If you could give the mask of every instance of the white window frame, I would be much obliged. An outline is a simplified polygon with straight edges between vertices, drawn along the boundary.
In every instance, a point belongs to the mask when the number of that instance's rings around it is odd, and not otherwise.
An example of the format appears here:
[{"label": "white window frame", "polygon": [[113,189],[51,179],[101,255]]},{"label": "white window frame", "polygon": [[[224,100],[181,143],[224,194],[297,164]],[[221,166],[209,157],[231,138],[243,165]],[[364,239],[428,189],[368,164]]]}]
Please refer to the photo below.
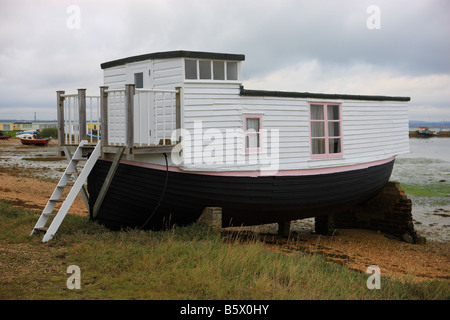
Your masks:
[{"label": "white window frame", "polygon": [[[342,122],[342,104],[335,102],[309,102],[309,113],[310,135],[310,149],[311,159],[320,159],[343,158],[343,145]],[[312,119],[311,109],[312,105],[322,105],[323,109],[324,119],[322,120]],[[319,140],[323,139],[325,144],[325,153],[317,154],[313,154],[313,140]],[[317,123],[322,122],[324,125],[324,137],[313,137],[312,123]],[[332,120],[328,119],[328,105],[339,106],[339,120]],[[329,143],[330,139],[339,139],[340,143],[340,153],[329,153]],[[330,123],[339,123],[339,136],[329,136],[328,124]]]},{"label": "white window frame", "polygon": [[[241,73],[240,70],[241,66],[240,61],[228,60],[206,59],[185,58],[183,61],[183,73],[184,81],[187,82],[191,81],[198,82],[215,82],[213,83],[221,82],[225,82],[229,83],[236,82],[240,82]],[[197,79],[186,79],[186,60],[191,60],[196,61],[197,73]],[[199,61],[209,61],[211,68],[211,77],[208,79],[200,79],[200,65]],[[218,80],[214,79],[214,62],[223,62],[224,66],[224,80]],[[228,80],[228,76],[227,63],[229,62],[235,62],[237,66],[236,75],[236,79]]]},{"label": "white window frame", "polygon": [[[263,149],[262,143],[263,143],[262,135],[263,131],[263,115],[261,114],[245,114],[244,117],[244,141],[245,153],[248,154],[261,153]],[[247,129],[247,119],[258,119],[259,121],[259,131],[257,132],[249,132]],[[259,143],[259,147],[249,147],[247,144],[247,136],[249,136],[250,135],[256,135],[258,138]]]}]

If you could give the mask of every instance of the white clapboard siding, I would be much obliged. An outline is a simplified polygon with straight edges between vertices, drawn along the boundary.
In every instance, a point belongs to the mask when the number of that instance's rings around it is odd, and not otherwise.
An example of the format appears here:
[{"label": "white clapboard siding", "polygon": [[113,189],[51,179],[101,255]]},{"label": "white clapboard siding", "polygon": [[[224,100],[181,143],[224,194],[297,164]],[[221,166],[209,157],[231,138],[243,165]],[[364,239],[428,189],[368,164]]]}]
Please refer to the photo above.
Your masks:
[{"label": "white clapboard siding", "polygon": [[[408,103],[397,101],[332,100],[260,96],[240,96],[240,83],[223,81],[184,80],[184,64],[182,58],[149,60],[110,68],[104,70],[105,85],[113,89],[123,88],[126,83],[133,83],[133,73],[144,69],[144,84],[146,88],[163,89],[172,89],[182,87],[181,105],[182,125],[190,134],[195,157],[202,158],[201,151],[214,149],[213,141],[214,135],[218,130],[223,136],[223,157],[229,156],[245,160],[237,164],[185,163],[182,167],[186,170],[210,170],[214,171],[245,170],[259,170],[262,164],[253,161],[256,155],[245,154],[244,136],[226,140],[226,129],[244,132],[244,115],[258,115],[262,117],[262,129],[272,134],[276,129],[279,135],[279,154],[277,158],[279,162],[279,170],[308,169],[335,166],[343,166],[388,159],[400,154],[409,152],[408,121]],[[341,104],[342,142],[343,157],[339,158],[321,159],[311,159],[309,102],[335,102]],[[146,143],[150,139],[170,138],[175,115],[168,108],[159,108],[154,115],[145,109],[135,110],[135,122],[139,122],[141,130],[135,133],[135,138],[138,142]],[[118,110],[112,117],[111,131],[118,132],[123,121]],[[271,155],[275,148],[269,145],[262,145],[262,154]],[[164,103],[160,98],[155,103],[160,107]],[[205,133],[209,134],[209,140],[204,140]],[[200,122],[202,132],[197,132]],[[154,122],[146,126],[142,124],[146,122]],[[226,151],[231,151],[232,155],[225,155]]]},{"label": "white clapboard siding", "polygon": [[170,59],[158,60],[153,60],[152,80],[153,82],[152,84],[153,88],[160,88],[158,89],[166,88],[173,89],[176,87],[181,86],[183,81],[182,77],[183,73],[182,66],[183,68],[183,63],[182,59]]},{"label": "white clapboard siding", "polygon": [[124,66],[120,66],[116,67],[111,67],[113,68],[104,69],[104,85],[109,87],[109,89],[119,89],[124,88],[127,78],[126,67]]},{"label": "white clapboard siding", "polygon": [[[200,83],[193,84],[189,83],[184,86],[184,121],[186,130],[194,130],[194,121],[202,121],[202,131],[215,128],[224,131],[228,128],[244,128],[244,114],[258,114],[262,116],[263,129],[279,129],[279,170],[305,169],[330,166],[341,166],[386,159],[395,155],[409,152],[407,122],[408,116],[407,103],[383,101],[362,101],[340,100],[335,102],[342,104],[342,121],[343,157],[336,159],[325,159],[315,160],[311,159],[310,148],[309,100],[303,99],[272,97],[240,97],[238,86],[219,84],[215,85]],[[233,151],[237,154],[245,149],[243,138],[240,144],[235,144]],[[251,170],[255,165],[246,164],[237,168],[243,170]],[[192,136],[194,142],[201,142],[202,134]],[[192,169],[200,170],[202,165],[196,164]],[[203,141],[203,146],[208,146],[208,141]],[[218,166],[214,170],[225,169]]]},{"label": "white clapboard siding", "polygon": [[[202,121],[202,129],[205,131],[209,129],[218,129],[225,134],[226,129],[244,129],[244,115],[258,114],[262,116],[263,128],[267,130],[275,129],[279,130],[280,140],[279,147],[282,152],[278,158],[282,161],[291,169],[302,155],[302,150],[309,152],[309,144],[308,123],[304,123],[308,118],[308,113],[302,112],[299,105],[304,103],[294,99],[267,99],[263,97],[241,97],[239,86],[234,84],[185,84],[184,89],[184,117],[185,129],[194,130],[194,121]],[[246,159],[245,164],[237,168],[244,170],[258,170],[258,165],[253,165],[250,160],[253,155],[246,155],[244,148],[244,138],[231,145],[225,145],[223,149],[232,150],[235,155],[243,155]],[[201,142],[202,135],[193,135],[194,142]],[[271,147],[264,146],[263,152],[271,153]],[[217,170],[224,170],[229,167],[225,163],[221,168],[217,166]],[[191,168],[200,170],[201,166],[197,164]],[[203,145],[208,144],[208,141],[203,141]]]},{"label": "white clapboard siding", "polygon": [[359,162],[380,160],[384,158],[393,156],[409,152],[408,121],[408,114],[407,103],[394,102],[388,101],[379,102],[369,101],[345,101],[342,105],[342,118],[343,144],[344,158],[353,160]]}]

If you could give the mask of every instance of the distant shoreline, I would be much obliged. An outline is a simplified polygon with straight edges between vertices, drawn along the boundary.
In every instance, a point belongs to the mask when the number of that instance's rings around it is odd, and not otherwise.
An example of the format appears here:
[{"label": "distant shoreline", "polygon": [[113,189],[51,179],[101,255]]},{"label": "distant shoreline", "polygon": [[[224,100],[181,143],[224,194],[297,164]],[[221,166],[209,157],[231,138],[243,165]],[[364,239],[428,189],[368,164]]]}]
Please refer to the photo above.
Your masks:
[{"label": "distant shoreline", "polygon": [[438,137],[438,138],[443,137],[450,137],[450,131],[441,131],[436,135],[427,135],[421,134],[416,131],[409,131],[409,137],[419,138],[423,138]]}]

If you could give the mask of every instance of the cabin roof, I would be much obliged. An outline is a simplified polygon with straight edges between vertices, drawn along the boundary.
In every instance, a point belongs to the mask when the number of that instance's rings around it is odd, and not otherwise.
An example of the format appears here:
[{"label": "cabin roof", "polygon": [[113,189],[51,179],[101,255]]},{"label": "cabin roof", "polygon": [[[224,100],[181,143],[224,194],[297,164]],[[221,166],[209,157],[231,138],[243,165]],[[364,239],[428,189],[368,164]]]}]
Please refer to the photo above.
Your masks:
[{"label": "cabin roof", "polygon": [[257,96],[280,97],[305,98],[324,99],[330,100],[337,99],[356,100],[389,101],[410,101],[410,97],[387,96],[369,95],[362,95],[340,94],[311,93],[307,92],[299,92],[277,91],[255,90],[248,90],[241,86],[240,89],[240,95],[245,96]]},{"label": "cabin roof", "polygon": [[142,61],[156,59],[183,58],[211,59],[223,60],[236,61],[241,61],[245,60],[245,55],[241,54],[217,53],[209,52],[187,51],[182,50],[173,51],[159,52],[140,55],[124,58],[107,62],[101,64],[101,68],[105,69],[126,64],[129,63]]}]

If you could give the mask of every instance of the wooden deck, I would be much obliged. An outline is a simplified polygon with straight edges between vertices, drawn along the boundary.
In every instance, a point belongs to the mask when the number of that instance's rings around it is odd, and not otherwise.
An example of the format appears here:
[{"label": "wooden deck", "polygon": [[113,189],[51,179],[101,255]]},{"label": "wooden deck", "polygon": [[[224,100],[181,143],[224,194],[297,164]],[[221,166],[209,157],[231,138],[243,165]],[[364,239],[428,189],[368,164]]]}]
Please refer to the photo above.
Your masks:
[{"label": "wooden deck", "polygon": [[101,137],[99,141],[102,145],[102,155],[116,153],[118,147],[125,147],[124,153],[128,158],[138,154],[159,154],[171,152],[177,142],[169,139],[173,131],[181,128],[181,116],[180,87],[173,90],[145,89],[136,89],[134,84],[128,84],[122,89],[109,90],[107,86],[100,86],[100,96],[86,96],[86,89],[78,89],[78,94],[67,94],[63,91],[57,91],[58,123],[58,142],[61,152],[65,146],[71,150],[83,140],[88,140],[93,145],[97,140],[91,137],[95,134],[92,130],[94,126],[98,128],[95,133]]},{"label": "wooden deck", "polygon": [[[130,161],[134,155],[151,154],[162,154],[167,153],[165,154],[171,153],[173,149],[176,145],[158,145],[156,146],[136,146],[132,148],[125,147],[123,153]],[[107,146],[102,146],[102,149],[101,153],[103,158],[108,158],[108,155],[112,155],[117,153],[118,149],[124,147],[112,145]],[[68,147],[71,154],[79,146],[75,144],[65,144],[61,146],[60,152],[63,156],[64,147]],[[94,148],[96,146],[93,144],[86,145],[86,149],[90,147]]]}]

